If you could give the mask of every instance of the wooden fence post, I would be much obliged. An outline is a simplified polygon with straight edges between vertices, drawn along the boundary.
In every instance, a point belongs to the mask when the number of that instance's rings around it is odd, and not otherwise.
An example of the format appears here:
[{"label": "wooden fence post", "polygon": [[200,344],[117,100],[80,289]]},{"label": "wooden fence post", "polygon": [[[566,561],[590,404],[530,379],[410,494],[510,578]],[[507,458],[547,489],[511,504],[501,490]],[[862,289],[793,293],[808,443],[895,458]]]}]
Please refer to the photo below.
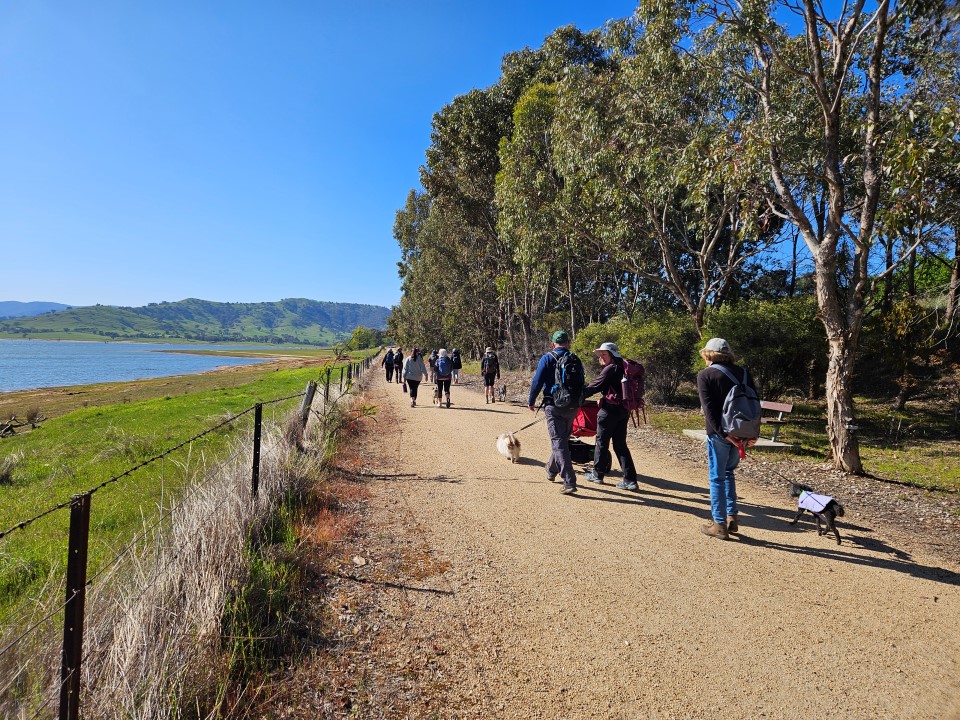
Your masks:
[{"label": "wooden fence post", "polygon": [[324,382],[324,400],[325,402],[329,401],[332,369],[327,367]]},{"label": "wooden fence post", "polygon": [[258,402],[255,406],[253,450],[252,477],[252,482],[251,489],[253,498],[256,499],[258,494],[260,467],[260,453],[261,439],[262,417],[262,404]]},{"label": "wooden fence post", "polygon": [[307,385],[304,398],[300,410],[300,420],[301,430],[305,429],[307,424],[311,407],[317,387],[316,381],[309,381]]},{"label": "wooden fence post", "polygon": [[89,494],[73,495],[71,506],[66,583],[66,601],[64,615],[59,716],[59,720],[78,720],[80,716],[80,694],[81,664],[83,656],[83,629],[91,498]]}]

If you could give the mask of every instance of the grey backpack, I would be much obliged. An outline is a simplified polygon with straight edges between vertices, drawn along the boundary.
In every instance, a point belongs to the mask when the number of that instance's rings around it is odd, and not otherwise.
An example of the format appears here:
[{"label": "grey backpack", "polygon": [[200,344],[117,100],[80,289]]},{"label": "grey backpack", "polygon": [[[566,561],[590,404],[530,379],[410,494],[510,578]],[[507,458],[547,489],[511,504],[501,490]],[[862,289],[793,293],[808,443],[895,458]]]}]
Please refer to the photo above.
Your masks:
[{"label": "grey backpack", "polygon": [[754,389],[747,384],[747,370],[743,369],[743,381],[738,381],[734,374],[722,366],[716,364],[711,366],[720,371],[732,381],[734,385],[725,397],[721,418],[722,431],[727,435],[746,440],[754,440],[759,438],[761,421],[761,408],[759,399]]}]

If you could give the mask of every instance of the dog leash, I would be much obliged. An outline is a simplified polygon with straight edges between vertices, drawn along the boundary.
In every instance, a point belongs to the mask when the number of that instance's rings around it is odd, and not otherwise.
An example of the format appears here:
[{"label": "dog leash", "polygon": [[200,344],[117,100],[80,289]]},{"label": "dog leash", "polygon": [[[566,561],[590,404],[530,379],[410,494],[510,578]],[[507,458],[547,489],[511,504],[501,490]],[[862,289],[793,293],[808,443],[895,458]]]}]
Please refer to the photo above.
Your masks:
[{"label": "dog leash", "polygon": [[513,434],[517,434],[522,431],[542,421],[545,417],[539,417],[533,421],[513,432]]}]

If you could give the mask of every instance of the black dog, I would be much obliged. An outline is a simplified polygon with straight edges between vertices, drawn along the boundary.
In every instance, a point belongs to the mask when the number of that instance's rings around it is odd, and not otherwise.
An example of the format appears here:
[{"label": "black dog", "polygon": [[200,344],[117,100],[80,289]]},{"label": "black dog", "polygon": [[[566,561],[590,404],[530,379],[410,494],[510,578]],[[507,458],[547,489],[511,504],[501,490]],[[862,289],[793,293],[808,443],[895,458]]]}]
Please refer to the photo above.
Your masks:
[{"label": "black dog", "polygon": [[[818,535],[824,535],[828,531],[832,531],[836,539],[837,544],[841,545],[841,539],[835,524],[835,517],[844,517],[844,507],[834,498],[827,496],[815,494],[809,486],[791,482],[791,497],[798,497],[798,511],[794,519],[788,524],[795,525],[805,511],[809,511],[816,518]],[[821,520],[826,527],[825,530],[821,524]]]}]

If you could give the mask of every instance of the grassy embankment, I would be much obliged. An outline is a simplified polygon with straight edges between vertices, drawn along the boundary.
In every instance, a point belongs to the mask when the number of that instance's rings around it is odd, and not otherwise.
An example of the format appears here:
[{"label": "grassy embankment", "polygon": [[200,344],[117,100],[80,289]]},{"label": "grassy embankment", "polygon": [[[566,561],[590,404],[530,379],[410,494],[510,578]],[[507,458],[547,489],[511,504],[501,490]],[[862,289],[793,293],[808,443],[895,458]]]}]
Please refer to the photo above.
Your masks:
[{"label": "grassy embankment", "polygon": [[[893,481],[935,491],[960,491],[960,444],[957,440],[956,420],[950,408],[933,403],[912,402],[901,412],[891,410],[889,404],[866,398],[857,398],[858,419],[861,455],[866,471],[882,480]],[[795,404],[787,425],[783,426],[778,439],[793,445],[793,450],[785,455],[805,460],[822,461],[828,457],[829,447],[826,431],[824,402],[800,402]],[[680,434],[684,428],[703,429],[703,420],[698,409],[691,409],[697,400],[690,394],[682,399],[689,409],[649,407],[647,413],[650,424],[671,434]],[[768,438],[771,431],[764,427],[762,434]]]},{"label": "grassy embankment", "polygon": [[[333,359],[309,350],[306,357],[254,366],[243,366],[198,375],[3,394],[0,398],[0,416],[37,409],[49,418],[39,429],[0,440],[0,467],[7,468],[6,484],[0,485],[0,528],[7,528],[135,466],[259,402],[297,393]],[[91,505],[90,573],[112,557],[125,540],[143,527],[202,466],[208,466],[221,456],[231,437],[252,427],[252,413],[95,494]],[[48,578],[61,578],[65,555],[69,512],[63,509],[0,541],[0,617],[37,592]],[[276,421],[298,403],[297,399],[264,407],[264,422]]]}]

